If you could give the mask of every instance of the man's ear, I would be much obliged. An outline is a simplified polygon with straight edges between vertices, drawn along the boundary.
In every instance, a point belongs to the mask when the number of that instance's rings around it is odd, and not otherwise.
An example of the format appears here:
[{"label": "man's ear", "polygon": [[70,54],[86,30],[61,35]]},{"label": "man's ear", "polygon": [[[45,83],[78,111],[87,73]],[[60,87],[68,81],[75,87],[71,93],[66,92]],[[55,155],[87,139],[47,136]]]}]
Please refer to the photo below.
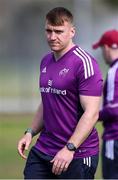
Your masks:
[{"label": "man's ear", "polygon": [[71,37],[73,38],[75,34],[75,27],[73,25],[71,28]]}]

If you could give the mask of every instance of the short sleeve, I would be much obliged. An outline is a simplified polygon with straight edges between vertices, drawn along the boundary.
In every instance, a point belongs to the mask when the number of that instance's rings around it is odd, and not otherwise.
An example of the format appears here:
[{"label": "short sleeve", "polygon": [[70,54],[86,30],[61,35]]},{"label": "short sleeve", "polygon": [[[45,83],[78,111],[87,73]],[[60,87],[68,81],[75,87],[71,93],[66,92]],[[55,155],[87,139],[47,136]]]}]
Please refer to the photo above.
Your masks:
[{"label": "short sleeve", "polygon": [[103,87],[103,81],[101,72],[99,66],[96,61],[97,60],[91,59],[91,62],[88,64],[84,64],[83,60],[82,62],[81,60],[81,65],[79,67],[77,71],[77,84],[78,92],[80,95],[93,96],[100,96],[102,95]]}]

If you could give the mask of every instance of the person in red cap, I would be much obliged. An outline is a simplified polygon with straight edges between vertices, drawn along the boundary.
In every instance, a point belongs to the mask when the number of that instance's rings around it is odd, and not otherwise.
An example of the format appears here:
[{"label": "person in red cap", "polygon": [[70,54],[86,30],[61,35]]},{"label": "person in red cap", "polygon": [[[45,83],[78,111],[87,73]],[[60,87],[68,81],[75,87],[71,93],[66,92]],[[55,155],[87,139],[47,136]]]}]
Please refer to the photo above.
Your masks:
[{"label": "person in red cap", "polygon": [[107,75],[107,77],[105,81],[103,93],[103,105],[102,109],[99,114],[99,120],[103,120],[103,124],[104,130],[102,138],[103,138],[102,153],[102,168],[103,178],[106,179],[118,179],[118,30],[112,30],[105,32],[97,43],[93,45],[93,49],[97,49],[99,47],[102,49],[103,55],[105,62],[105,63],[109,65],[109,69]]}]

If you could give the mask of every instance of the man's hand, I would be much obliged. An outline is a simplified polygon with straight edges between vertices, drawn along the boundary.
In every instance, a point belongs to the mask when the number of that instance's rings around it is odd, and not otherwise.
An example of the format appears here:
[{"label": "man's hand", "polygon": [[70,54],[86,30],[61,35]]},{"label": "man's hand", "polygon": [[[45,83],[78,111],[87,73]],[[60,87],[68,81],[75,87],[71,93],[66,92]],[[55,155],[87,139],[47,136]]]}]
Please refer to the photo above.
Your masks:
[{"label": "man's hand", "polygon": [[28,150],[29,146],[30,145],[32,140],[32,136],[31,133],[27,133],[22,137],[24,138],[20,138],[22,139],[18,142],[18,152],[23,159],[27,159],[26,155],[24,153],[25,150]]},{"label": "man's hand", "polygon": [[64,148],[60,150],[50,162],[53,163],[52,172],[56,175],[58,175],[62,173],[62,172],[67,170],[69,165],[73,159],[74,153],[74,151],[69,151],[65,146]]}]

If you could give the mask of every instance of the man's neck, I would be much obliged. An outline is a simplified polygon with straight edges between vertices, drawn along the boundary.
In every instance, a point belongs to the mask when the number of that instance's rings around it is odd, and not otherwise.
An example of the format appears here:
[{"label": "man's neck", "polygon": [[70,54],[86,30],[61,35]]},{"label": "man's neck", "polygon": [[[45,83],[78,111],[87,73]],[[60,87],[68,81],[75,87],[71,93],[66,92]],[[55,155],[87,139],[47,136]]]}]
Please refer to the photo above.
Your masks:
[{"label": "man's neck", "polygon": [[73,43],[72,43],[68,46],[66,46],[68,47],[57,52],[54,52],[54,56],[56,61],[57,61],[66,53],[73,47],[76,45]]}]

